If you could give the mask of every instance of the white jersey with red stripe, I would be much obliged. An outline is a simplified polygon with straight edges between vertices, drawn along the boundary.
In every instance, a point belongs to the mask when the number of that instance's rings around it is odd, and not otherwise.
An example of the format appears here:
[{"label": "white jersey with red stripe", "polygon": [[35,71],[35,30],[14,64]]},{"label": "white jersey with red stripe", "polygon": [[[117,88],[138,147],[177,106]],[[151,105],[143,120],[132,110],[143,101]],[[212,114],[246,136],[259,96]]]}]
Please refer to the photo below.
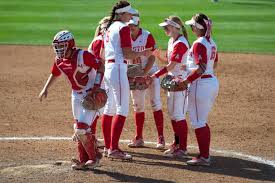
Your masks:
[{"label": "white jersey with red stripe", "polygon": [[74,51],[74,53],[70,59],[56,59],[54,64],[52,68],[52,74],[55,76],[60,76],[62,72],[66,77],[70,83],[73,90],[78,92],[83,91],[85,91],[93,87],[94,84],[95,72],[93,72],[94,68],[96,71],[100,65],[100,61],[93,55],[87,51],[86,51],[79,49]]},{"label": "white jersey with red stripe", "polygon": [[[176,61],[177,63],[173,70],[169,71],[168,73],[169,75],[178,76],[182,76],[182,78],[185,78],[187,76],[187,72],[185,72],[181,67],[184,65],[182,64],[186,64],[187,56],[188,54],[189,44],[185,37],[181,35],[174,41],[171,37],[168,43],[168,44],[167,56],[169,64],[172,61]],[[178,49],[180,50],[174,49],[179,46],[184,47],[184,49]],[[185,51],[183,50],[186,49]]]},{"label": "white jersey with red stripe", "polygon": [[[192,70],[197,68],[198,66],[196,62],[195,62],[193,49],[194,45],[198,44],[198,43],[203,45],[206,49],[206,68],[204,74],[205,75],[214,75],[214,62],[217,61],[217,47],[215,43],[212,38],[209,39],[205,37],[199,37],[193,44],[189,52],[187,59],[187,66],[189,70]],[[201,59],[203,58],[198,58]]]},{"label": "white jersey with red stripe", "polygon": [[106,61],[111,60],[115,60],[115,63],[122,63],[124,62],[124,58],[122,50],[121,39],[121,30],[125,27],[127,27],[128,26],[124,23],[120,21],[114,21],[110,26],[108,29],[104,34],[104,41],[105,55],[105,59]]},{"label": "white jersey with red stripe", "polygon": [[[145,50],[150,44],[150,49],[151,47],[153,52],[154,51],[156,46],[154,40],[151,44],[149,43],[148,45],[149,38],[150,40],[149,36],[152,36],[150,32],[144,29],[141,29],[140,32],[140,36],[139,34],[135,41],[132,38],[132,47],[133,51],[137,52],[141,52]],[[132,62],[136,63],[140,63],[143,69],[144,69],[148,62],[148,58],[144,56],[141,56],[137,58]],[[154,63],[150,71],[149,70],[149,74],[152,74],[158,70],[156,63]],[[153,39],[153,38],[154,37],[150,38]]]}]

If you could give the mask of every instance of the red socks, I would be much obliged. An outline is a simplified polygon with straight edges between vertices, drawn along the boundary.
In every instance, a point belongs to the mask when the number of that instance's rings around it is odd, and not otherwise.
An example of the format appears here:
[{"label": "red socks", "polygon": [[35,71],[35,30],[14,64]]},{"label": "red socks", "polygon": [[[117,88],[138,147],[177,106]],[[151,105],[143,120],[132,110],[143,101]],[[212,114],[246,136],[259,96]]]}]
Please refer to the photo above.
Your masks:
[{"label": "red socks", "polygon": [[111,134],[112,120],[113,116],[111,116],[104,114],[102,117],[102,131],[104,139],[105,145],[106,148],[109,149],[110,149],[111,138]]},{"label": "red socks", "polygon": [[153,113],[156,126],[158,133],[159,138],[161,136],[163,136],[163,123],[164,119],[163,118],[163,114],[162,110],[157,110],[159,111],[154,111]]},{"label": "red socks", "polygon": [[82,142],[78,140],[77,144],[78,142],[78,149],[79,157],[79,161],[82,163],[86,162],[90,159],[89,158],[88,154],[87,154],[85,149],[83,145],[82,146]]},{"label": "red socks", "polygon": [[97,116],[92,123],[91,128],[91,133],[95,135],[96,133],[97,119],[98,121],[99,116]]},{"label": "red socks", "polygon": [[122,133],[123,128],[126,118],[125,116],[120,115],[116,115],[113,122],[111,132],[111,148],[110,146],[111,150],[113,150],[118,149],[118,145],[121,133]]},{"label": "red socks", "polygon": [[211,135],[209,126],[206,123],[206,126],[201,128],[195,129],[195,132],[199,148],[200,152],[200,156],[205,157],[203,158],[207,158],[209,157],[210,141],[210,137]]},{"label": "red socks", "polygon": [[187,149],[187,140],[188,132],[188,128],[186,120],[182,120],[182,121],[175,122],[177,123],[177,130],[179,138],[179,148],[182,150],[186,151]]},{"label": "red socks", "polygon": [[145,113],[143,112],[135,112],[135,116],[136,130],[136,139],[138,139],[143,138],[143,129],[145,117]]}]

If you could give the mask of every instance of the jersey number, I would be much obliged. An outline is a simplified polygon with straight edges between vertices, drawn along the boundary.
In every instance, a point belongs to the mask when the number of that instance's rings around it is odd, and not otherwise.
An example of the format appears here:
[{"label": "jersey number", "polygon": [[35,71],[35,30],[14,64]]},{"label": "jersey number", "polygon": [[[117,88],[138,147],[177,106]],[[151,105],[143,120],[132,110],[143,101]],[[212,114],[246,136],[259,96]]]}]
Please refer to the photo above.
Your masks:
[{"label": "jersey number", "polygon": [[106,42],[108,43],[110,38],[109,33],[110,35],[110,31],[107,31],[106,34]]}]

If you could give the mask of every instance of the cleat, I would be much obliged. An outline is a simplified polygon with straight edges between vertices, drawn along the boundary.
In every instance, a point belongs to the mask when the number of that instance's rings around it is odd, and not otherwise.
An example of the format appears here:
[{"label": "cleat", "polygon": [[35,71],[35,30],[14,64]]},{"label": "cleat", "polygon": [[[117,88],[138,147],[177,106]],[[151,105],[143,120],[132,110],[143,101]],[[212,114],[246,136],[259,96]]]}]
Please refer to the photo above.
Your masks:
[{"label": "cleat", "polygon": [[98,166],[98,161],[96,160],[97,161],[92,160],[88,160],[85,164],[85,166],[84,164],[85,168],[91,170]]},{"label": "cleat", "polygon": [[109,149],[108,149],[105,147],[104,147],[102,155],[104,156],[102,157],[108,157],[108,153]]},{"label": "cleat", "polygon": [[129,148],[133,148],[144,147],[144,142],[142,138],[138,139],[137,140],[136,138],[132,140],[128,145]]},{"label": "cleat", "polygon": [[210,157],[208,158],[200,157],[196,157],[191,160],[187,161],[188,166],[189,165],[196,166],[210,166],[211,162]]},{"label": "cleat", "polygon": [[177,144],[175,144],[175,142],[169,146],[169,149],[164,152],[164,156],[169,157],[171,157],[175,150],[176,151],[179,147],[179,145]]},{"label": "cleat", "polygon": [[71,167],[73,170],[85,170],[86,169],[85,164],[85,162],[82,163],[78,160],[74,158],[70,161],[73,163]]},{"label": "cleat", "polygon": [[109,158],[113,160],[114,159],[128,160],[132,160],[132,156],[130,154],[126,153],[119,149],[115,149],[117,150],[109,150],[108,157]]},{"label": "cleat", "polygon": [[171,153],[167,153],[163,155],[166,157],[175,158],[179,158],[188,159],[189,157],[187,151],[182,150],[178,148],[178,149],[175,150]]},{"label": "cleat", "polygon": [[161,150],[165,148],[165,141],[163,136],[161,136],[158,138],[158,142],[156,148]]}]

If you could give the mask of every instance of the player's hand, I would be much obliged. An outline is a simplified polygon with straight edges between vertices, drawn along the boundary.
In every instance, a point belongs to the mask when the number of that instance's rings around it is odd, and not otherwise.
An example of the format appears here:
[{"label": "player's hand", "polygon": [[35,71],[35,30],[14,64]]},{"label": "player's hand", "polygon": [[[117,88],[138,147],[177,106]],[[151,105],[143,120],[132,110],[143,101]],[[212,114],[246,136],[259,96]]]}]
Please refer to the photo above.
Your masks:
[{"label": "player's hand", "polygon": [[147,57],[151,56],[153,52],[152,51],[151,49],[153,48],[147,48],[149,49],[145,49],[142,53],[142,56],[143,54],[146,58]]},{"label": "player's hand", "polygon": [[156,49],[153,51],[153,55],[156,57],[159,57],[161,54],[161,50],[160,49]]},{"label": "player's hand", "polygon": [[46,98],[47,98],[48,92],[48,91],[44,89],[40,92],[39,97],[40,102],[42,102],[43,97]]},{"label": "player's hand", "polygon": [[184,88],[188,88],[188,82],[189,84],[188,80],[184,80],[180,78],[179,78],[175,80],[178,86]]}]

